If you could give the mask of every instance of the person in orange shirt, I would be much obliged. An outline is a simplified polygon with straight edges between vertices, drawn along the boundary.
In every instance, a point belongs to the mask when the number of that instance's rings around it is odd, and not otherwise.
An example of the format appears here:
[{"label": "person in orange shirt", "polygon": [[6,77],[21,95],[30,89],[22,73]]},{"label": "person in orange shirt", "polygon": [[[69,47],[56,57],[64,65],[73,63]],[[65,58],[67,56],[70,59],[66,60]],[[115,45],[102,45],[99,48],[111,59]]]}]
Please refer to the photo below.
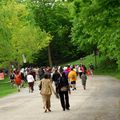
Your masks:
[{"label": "person in orange shirt", "polygon": [[22,82],[21,73],[18,71],[17,70],[15,77],[15,83],[17,87],[18,91],[19,93],[20,91],[21,84]]},{"label": "person in orange shirt", "polygon": [[76,90],[76,82],[77,78],[77,74],[73,69],[75,68],[71,68],[71,70],[68,75],[68,78],[70,82],[72,89],[72,90]]}]

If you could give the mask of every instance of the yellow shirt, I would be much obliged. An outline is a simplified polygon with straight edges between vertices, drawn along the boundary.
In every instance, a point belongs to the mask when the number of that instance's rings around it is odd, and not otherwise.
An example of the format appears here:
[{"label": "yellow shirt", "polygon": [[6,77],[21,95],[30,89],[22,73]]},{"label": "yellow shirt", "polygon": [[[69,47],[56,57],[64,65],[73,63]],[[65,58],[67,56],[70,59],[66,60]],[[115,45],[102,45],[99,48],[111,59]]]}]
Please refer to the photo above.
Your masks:
[{"label": "yellow shirt", "polygon": [[77,79],[77,73],[73,70],[69,72],[68,77],[70,81],[70,82],[78,80]]}]

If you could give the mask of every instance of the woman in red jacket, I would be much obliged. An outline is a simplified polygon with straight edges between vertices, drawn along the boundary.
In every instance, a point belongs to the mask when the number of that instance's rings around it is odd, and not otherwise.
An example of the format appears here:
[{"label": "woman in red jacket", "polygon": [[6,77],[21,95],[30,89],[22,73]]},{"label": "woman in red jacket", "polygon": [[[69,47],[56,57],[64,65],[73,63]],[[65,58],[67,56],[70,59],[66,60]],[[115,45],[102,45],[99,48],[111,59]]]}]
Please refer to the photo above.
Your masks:
[{"label": "woman in red jacket", "polygon": [[17,87],[18,91],[19,93],[20,91],[21,84],[22,82],[21,73],[18,71],[17,70],[15,77],[15,83]]}]

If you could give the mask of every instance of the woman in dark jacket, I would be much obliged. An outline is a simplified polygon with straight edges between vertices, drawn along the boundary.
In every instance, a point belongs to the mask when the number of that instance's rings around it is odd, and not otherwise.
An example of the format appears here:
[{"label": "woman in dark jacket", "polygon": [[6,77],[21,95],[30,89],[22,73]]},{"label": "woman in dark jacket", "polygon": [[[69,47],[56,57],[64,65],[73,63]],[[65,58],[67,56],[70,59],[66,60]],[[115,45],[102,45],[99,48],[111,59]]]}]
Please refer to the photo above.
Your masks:
[{"label": "woman in dark jacket", "polygon": [[68,93],[70,93],[70,91],[68,79],[64,72],[61,74],[61,75],[59,83],[59,87],[58,85],[59,89],[59,93],[61,105],[63,109],[64,112],[66,110],[64,109],[70,110],[69,107],[70,109],[69,101],[69,97]]}]

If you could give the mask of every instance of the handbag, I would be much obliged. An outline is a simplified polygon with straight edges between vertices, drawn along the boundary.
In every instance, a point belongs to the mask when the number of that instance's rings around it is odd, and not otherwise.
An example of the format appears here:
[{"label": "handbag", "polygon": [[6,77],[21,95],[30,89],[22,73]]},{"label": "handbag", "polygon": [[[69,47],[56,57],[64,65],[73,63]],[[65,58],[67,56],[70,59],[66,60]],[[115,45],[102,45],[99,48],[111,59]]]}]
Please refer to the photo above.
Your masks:
[{"label": "handbag", "polygon": [[68,87],[66,86],[62,86],[64,87],[61,87],[60,91],[68,91]]}]

